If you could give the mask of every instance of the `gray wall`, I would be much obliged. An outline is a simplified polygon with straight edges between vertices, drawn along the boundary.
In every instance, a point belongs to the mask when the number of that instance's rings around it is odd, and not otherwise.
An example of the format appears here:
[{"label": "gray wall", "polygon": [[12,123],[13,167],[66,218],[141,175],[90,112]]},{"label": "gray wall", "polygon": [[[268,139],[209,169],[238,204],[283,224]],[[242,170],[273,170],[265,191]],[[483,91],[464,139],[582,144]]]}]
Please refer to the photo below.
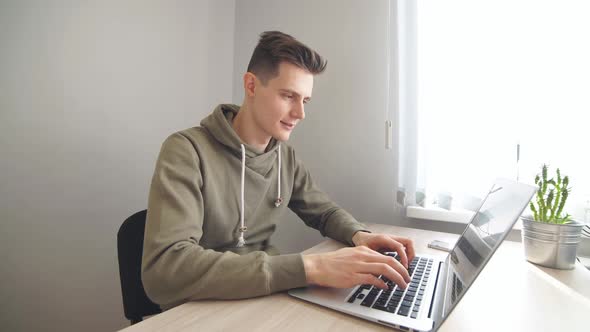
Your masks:
[{"label": "gray wall", "polygon": [[[307,0],[290,1],[286,0],[250,0],[236,2],[234,100],[241,102],[243,95],[241,79],[260,32],[268,30],[279,30],[290,34],[302,41],[328,59],[327,71],[315,79],[312,102],[306,106],[306,119],[295,129],[290,141],[322,189],[330,194],[333,199],[362,222],[394,224],[400,222],[393,208],[393,189],[397,172],[392,151],[385,150],[384,130],[386,117],[387,73],[387,0],[325,0],[321,1]],[[298,251],[318,242],[323,238],[315,231],[308,228],[291,212],[282,223],[273,241],[284,253]]]},{"label": "gray wall", "polygon": [[116,250],[116,231],[125,217],[146,207],[148,188],[160,144],[168,134],[197,124],[217,103],[232,99],[234,0],[186,1],[14,1],[0,1],[0,239],[2,254],[0,327],[6,331],[111,331],[128,325],[123,319]]}]

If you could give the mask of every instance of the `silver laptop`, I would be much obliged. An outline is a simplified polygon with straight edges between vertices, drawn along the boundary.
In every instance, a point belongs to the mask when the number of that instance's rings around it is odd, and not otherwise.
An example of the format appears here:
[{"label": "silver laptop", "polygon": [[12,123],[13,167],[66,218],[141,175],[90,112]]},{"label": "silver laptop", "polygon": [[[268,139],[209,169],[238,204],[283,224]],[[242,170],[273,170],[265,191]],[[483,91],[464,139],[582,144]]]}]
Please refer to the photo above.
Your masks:
[{"label": "silver laptop", "polygon": [[[504,179],[498,179],[487,194],[479,208],[449,254],[442,260],[433,256],[419,255],[410,263],[409,270],[412,280],[406,289],[401,289],[381,275],[380,277],[391,286],[389,290],[382,290],[366,284],[347,289],[340,289],[321,287],[311,287],[289,290],[290,295],[304,300],[388,326],[404,330],[421,331],[436,331],[452,311],[503,241],[537,190],[537,187]],[[392,256],[397,258],[395,253],[384,253]]]}]

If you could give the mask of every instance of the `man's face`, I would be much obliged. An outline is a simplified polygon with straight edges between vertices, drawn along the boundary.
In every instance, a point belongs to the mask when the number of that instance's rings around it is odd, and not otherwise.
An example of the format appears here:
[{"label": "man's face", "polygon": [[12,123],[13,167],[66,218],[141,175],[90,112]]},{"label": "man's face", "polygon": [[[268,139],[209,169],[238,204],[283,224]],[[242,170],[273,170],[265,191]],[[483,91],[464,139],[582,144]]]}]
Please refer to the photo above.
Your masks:
[{"label": "man's face", "polygon": [[305,116],[304,105],[310,100],[313,87],[313,75],[307,71],[296,66],[286,62],[282,62],[279,66],[279,75],[267,81],[265,86],[257,79],[256,91],[253,100],[253,117],[256,124],[261,133],[269,138],[272,137],[280,141],[287,141],[291,133],[299,121],[303,120]]}]

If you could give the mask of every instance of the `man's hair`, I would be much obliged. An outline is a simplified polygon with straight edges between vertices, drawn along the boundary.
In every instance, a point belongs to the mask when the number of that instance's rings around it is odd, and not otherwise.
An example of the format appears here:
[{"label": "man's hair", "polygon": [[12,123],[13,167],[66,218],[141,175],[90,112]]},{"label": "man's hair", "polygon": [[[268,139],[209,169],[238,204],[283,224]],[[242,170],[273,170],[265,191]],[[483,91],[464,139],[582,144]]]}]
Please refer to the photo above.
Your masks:
[{"label": "man's hair", "polygon": [[327,65],[327,61],[316,52],[289,35],[278,31],[267,31],[262,33],[248,65],[247,71],[256,75],[260,81],[264,84],[279,74],[279,66],[281,62],[288,62],[305,70],[314,75],[322,73]]}]

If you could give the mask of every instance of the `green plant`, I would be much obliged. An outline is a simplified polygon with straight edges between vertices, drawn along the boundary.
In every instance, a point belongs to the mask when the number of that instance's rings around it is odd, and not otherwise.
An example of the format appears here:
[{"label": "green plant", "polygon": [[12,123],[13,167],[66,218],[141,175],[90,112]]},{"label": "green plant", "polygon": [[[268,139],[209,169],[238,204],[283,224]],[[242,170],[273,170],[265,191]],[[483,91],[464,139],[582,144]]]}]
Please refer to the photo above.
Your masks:
[{"label": "green plant", "polygon": [[548,166],[543,164],[541,174],[537,174],[535,178],[535,182],[539,187],[536,196],[536,206],[531,200],[530,208],[533,213],[534,220],[541,222],[560,224],[564,224],[571,220],[571,216],[568,214],[562,215],[564,207],[571,189],[568,187],[569,181],[568,175],[562,178],[559,168],[556,169],[557,179],[552,178],[548,180]]}]

